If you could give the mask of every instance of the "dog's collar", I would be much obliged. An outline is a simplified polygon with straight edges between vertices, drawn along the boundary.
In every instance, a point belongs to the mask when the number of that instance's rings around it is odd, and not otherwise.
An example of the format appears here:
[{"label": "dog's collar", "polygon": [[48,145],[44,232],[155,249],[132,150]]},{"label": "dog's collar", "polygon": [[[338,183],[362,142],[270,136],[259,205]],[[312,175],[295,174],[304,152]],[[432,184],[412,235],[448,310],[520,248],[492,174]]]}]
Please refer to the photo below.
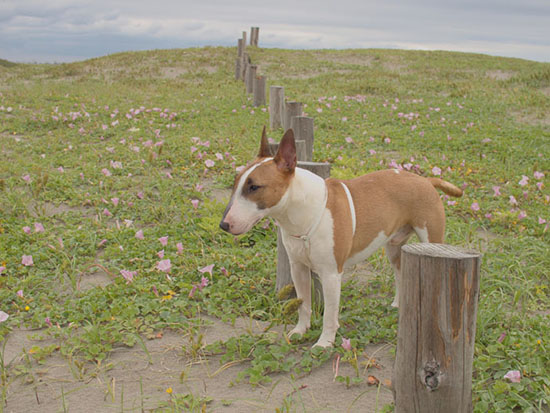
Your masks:
[{"label": "dog's collar", "polygon": [[310,228],[305,235],[290,235],[292,238],[299,239],[307,243],[310,241],[311,237],[315,232],[321,223],[322,217],[326,208],[328,197],[328,189],[325,183],[324,186],[324,198],[322,208],[313,224]]}]

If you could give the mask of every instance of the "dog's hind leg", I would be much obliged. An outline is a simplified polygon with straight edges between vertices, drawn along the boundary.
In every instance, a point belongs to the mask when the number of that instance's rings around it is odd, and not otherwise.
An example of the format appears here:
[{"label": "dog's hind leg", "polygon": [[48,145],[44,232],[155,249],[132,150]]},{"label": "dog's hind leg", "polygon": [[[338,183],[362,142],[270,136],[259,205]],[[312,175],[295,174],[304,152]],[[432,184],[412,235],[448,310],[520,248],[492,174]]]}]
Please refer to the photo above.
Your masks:
[{"label": "dog's hind leg", "polygon": [[291,275],[297,295],[297,298],[302,300],[302,302],[298,309],[298,314],[299,316],[298,323],[293,330],[288,333],[288,338],[295,334],[303,335],[310,326],[311,312],[312,314],[311,305],[311,273],[309,267],[306,266],[300,263],[291,263]]}]

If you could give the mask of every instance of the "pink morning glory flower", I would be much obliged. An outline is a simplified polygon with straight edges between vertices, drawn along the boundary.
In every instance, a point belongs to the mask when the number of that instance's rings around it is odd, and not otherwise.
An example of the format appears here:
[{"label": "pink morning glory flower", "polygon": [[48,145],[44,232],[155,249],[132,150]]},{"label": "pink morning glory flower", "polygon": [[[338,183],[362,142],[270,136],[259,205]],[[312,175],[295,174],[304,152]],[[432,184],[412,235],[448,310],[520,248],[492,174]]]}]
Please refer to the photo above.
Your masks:
[{"label": "pink morning glory flower", "polygon": [[23,290],[21,289],[17,291],[16,295],[21,298],[23,298]]},{"label": "pink morning glory flower", "polygon": [[478,211],[480,210],[480,206],[479,206],[478,202],[474,202],[473,204],[472,202],[471,209],[474,211]]},{"label": "pink morning glory flower", "polygon": [[522,179],[520,180],[518,184],[521,186],[526,186],[528,184],[529,178],[527,176],[523,175],[522,174]]},{"label": "pink morning glory flower", "polygon": [[166,246],[168,241],[168,236],[164,236],[166,237],[162,237],[157,240],[161,243],[162,246]]},{"label": "pink morning glory flower", "polygon": [[22,178],[25,182],[30,183],[31,180],[30,175],[27,174],[22,177]]},{"label": "pink morning glory flower", "polygon": [[22,265],[27,266],[32,266],[34,265],[32,255],[23,255],[22,258],[22,262],[21,260]]},{"label": "pink morning glory flower", "polygon": [[213,167],[215,164],[215,162],[213,160],[207,159],[205,162],[206,167],[209,168]]},{"label": "pink morning glory flower", "polygon": [[194,199],[192,200],[191,201],[192,205],[194,209],[198,209],[197,208],[199,204],[199,200],[198,199]]},{"label": "pink morning glory flower", "polygon": [[524,211],[520,211],[520,213],[518,215],[518,220],[521,220],[527,217],[527,213]]},{"label": "pink morning glory flower", "polygon": [[199,268],[199,272],[204,273],[209,273],[211,277],[212,275],[212,271],[215,265],[216,264],[211,264],[209,265],[204,267],[200,269]]},{"label": "pink morning glory flower", "polygon": [[101,171],[104,175],[104,176],[108,177],[112,175],[112,174],[107,168],[103,168]]},{"label": "pink morning glory flower", "polygon": [[31,232],[31,228],[28,226],[24,226],[23,228],[23,232],[27,234],[30,234]]},{"label": "pink morning glory flower", "polygon": [[160,259],[164,258],[165,251],[163,250],[162,250],[158,252],[157,255]]},{"label": "pink morning glory flower", "polygon": [[512,371],[508,371],[503,377],[503,378],[507,379],[511,382],[515,383],[519,383],[521,380],[521,375],[520,371],[516,370],[510,370]]},{"label": "pink morning glory flower", "polygon": [[182,254],[183,252],[183,245],[181,242],[176,244],[177,252],[178,254]]},{"label": "pink morning glory flower", "polygon": [[201,280],[201,282],[199,286],[199,290],[201,290],[208,285],[209,281],[206,277],[202,277]]},{"label": "pink morning glory flower", "polygon": [[350,351],[351,349],[351,340],[347,338],[342,338],[342,346],[345,350]]},{"label": "pink morning glory flower", "polygon": [[500,190],[500,186],[493,186],[492,188],[494,192],[493,196],[500,196],[501,194]]},{"label": "pink morning glory flower", "polygon": [[9,317],[9,315],[3,311],[0,311],[0,323],[5,322]]},{"label": "pink morning glory flower", "polygon": [[433,175],[438,176],[440,176],[442,171],[440,170],[442,169],[436,166],[432,168],[432,171]]},{"label": "pink morning glory flower", "polygon": [[136,276],[137,272],[138,271],[134,271],[122,270],[120,272],[123,277],[126,281],[127,284],[129,284],[133,281],[133,277]]},{"label": "pink morning glory flower", "polygon": [[135,235],[136,238],[141,240],[145,239],[144,238],[143,230],[138,230]]},{"label": "pink morning glory flower", "polygon": [[516,199],[512,194],[509,198],[509,200],[510,204],[515,205],[519,204],[518,203]]},{"label": "pink morning glory flower", "polygon": [[543,179],[545,175],[543,175],[545,174],[538,171],[535,171],[534,174],[535,179],[539,180]]},{"label": "pink morning glory flower", "polygon": [[40,223],[34,223],[35,231],[36,232],[43,232],[45,231],[44,226]]},{"label": "pink morning glory flower", "polygon": [[167,260],[162,260],[158,262],[156,268],[161,271],[168,272],[170,272],[171,268],[171,264],[170,259],[165,259]]},{"label": "pink morning glory flower", "polygon": [[112,214],[106,207],[103,211],[103,213],[104,215],[109,217],[113,215]]}]

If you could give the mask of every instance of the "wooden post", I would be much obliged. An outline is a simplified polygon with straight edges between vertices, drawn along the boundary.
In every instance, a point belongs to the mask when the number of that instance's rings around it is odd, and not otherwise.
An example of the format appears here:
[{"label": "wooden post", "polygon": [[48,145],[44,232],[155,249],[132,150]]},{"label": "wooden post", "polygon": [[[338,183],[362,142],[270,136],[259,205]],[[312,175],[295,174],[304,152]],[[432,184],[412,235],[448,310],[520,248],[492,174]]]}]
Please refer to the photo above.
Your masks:
[{"label": "wooden post", "polygon": [[290,128],[294,130],[295,139],[301,140],[305,140],[306,144],[306,149],[307,155],[305,161],[311,162],[313,158],[314,127],[314,119],[309,117],[301,116],[296,116],[291,118],[290,124]]},{"label": "wooden post", "polygon": [[283,126],[285,131],[291,128],[291,121],[292,117],[298,116],[302,116],[302,103],[300,102],[290,101],[285,103],[285,108],[283,122]]},{"label": "wooden post", "polygon": [[284,88],[280,86],[270,86],[270,99],[269,103],[270,121],[270,127],[272,130],[280,128],[283,126],[284,106]]},{"label": "wooden post", "polygon": [[243,58],[242,57],[244,51],[245,43],[244,44],[243,39],[238,39],[238,54],[237,54],[239,58]]},{"label": "wooden post", "polygon": [[241,65],[241,72],[242,70],[241,79],[246,83],[248,69],[249,64],[250,66],[250,58],[248,54],[249,53],[243,52],[242,60]]},{"label": "wooden post", "polygon": [[246,92],[251,94],[253,91],[254,80],[256,77],[257,66],[255,65],[248,65],[246,77]]},{"label": "wooden post", "polygon": [[252,46],[256,46],[257,48],[259,41],[259,27],[251,27],[250,45]]},{"label": "wooden post", "polygon": [[[283,244],[280,229],[278,229],[277,248],[278,253],[277,260],[277,266],[276,289],[278,291],[285,286],[292,283],[289,259]],[[329,177],[331,165],[330,163],[322,163],[302,161],[298,161],[298,167],[309,170],[325,179]],[[312,272],[311,274],[313,283],[313,293],[312,298],[313,302],[323,303],[322,285],[317,274]]]},{"label": "wooden post", "polygon": [[243,47],[244,48],[246,48],[247,42],[247,33],[246,31],[242,31]]},{"label": "wooden post", "polygon": [[266,104],[266,92],[265,90],[266,80],[265,76],[257,76],[254,78],[253,89],[253,106],[255,107],[262,106]]},{"label": "wooden post", "polygon": [[235,79],[237,80],[241,79],[242,71],[241,67],[242,59],[241,57],[237,57],[235,63]]},{"label": "wooden post", "polygon": [[396,358],[393,373],[393,384],[396,413],[411,412],[472,412],[472,371],[477,309],[479,294],[481,254],[448,245],[423,243],[406,245],[402,248],[401,273],[399,288],[399,319]]}]

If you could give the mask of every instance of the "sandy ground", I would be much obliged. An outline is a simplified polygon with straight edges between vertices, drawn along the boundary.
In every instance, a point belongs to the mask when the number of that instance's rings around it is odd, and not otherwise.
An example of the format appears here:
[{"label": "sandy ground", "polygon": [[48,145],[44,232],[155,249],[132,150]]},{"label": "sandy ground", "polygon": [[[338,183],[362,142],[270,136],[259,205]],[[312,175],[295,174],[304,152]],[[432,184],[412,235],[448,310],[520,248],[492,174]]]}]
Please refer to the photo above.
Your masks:
[{"label": "sandy ground", "polygon": [[[388,386],[394,357],[389,354],[390,346],[378,345],[369,346],[359,361],[365,361],[374,356],[378,365],[366,371],[362,368],[363,383],[347,388],[345,384],[334,381],[333,360],[328,361],[305,376],[294,378],[289,374],[277,374],[272,376],[273,381],[270,385],[254,387],[244,382],[234,383],[238,373],[247,367],[247,362],[221,366],[219,356],[192,359],[185,355],[183,349],[189,341],[179,333],[167,332],[161,338],[145,341],[149,355],[138,345],[132,348],[121,347],[113,351],[108,359],[99,367],[92,364],[83,366],[83,374],[65,358],[55,353],[42,364],[32,363],[32,372],[36,379],[34,383],[25,382],[29,374],[17,376],[11,375],[7,391],[7,403],[4,407],[4,412],[75,412],[148,411],[157,409],[171,397],[166,391],[170,386],[176,394],[192,394],[195,398],[206,397],[212,398],[207,407],[207,412],[274,412],[276,408],[282,408],[286,398],[292,399],[292,411],[319,412],[335,412],[358,411],[373,412],[392,401],[392,394]],[[253,321],[240,319],[232,326],[210,317],[205,317],[204,340],[206,344],[248,332],[261,332],[265,326]],[[37,345],[43,346],[54,342],[32,340],[31,336],[41,332],[16,330],[10,334],[3,359],[12,366],[22,363],[23,357],[22,349]],[[340,375],[353,377],[356,373],[348,363],[340,363]],[[373,375],[381,381],[380,387],[366,385],[367,375]]]}]

